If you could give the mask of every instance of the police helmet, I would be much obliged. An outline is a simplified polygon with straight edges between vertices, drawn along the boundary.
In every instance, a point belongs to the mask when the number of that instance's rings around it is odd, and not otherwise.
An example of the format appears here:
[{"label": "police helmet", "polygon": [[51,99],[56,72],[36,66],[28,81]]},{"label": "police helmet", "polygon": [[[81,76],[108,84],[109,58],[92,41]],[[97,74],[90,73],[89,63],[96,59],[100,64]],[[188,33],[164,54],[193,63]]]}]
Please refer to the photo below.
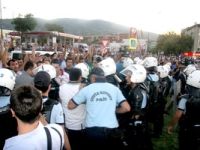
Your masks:
[{"label": "police helmet", "polygon": [[143,83],[145,80],[147,75],[146,70],[147,69],[143,68],[145,67],[139,64],[134,64],[132,65],[131,65],[121,71],[120,73],[126,76],[129,75],[131,76],[131,82],[134,83]]},{"label": "police helmet", "polygon": [[89,68],[87,64],[83,63],[78,63],[80,64],[75,65],[75,68],[79,68],[80,69],[82,73],[82,77],[86,79],[88,78],[89,72]]},{"label": "police helmet", "polygon": [[123,61],[123,66],[124,68],[128,67],[128,66],[133,64],[133,60],[129,57],[125,57],[124,59],[123,57],[122,63]]},{"label": "police helmet", "polygon": [[142,59],[138,58],[140,57],[135,57],[133,60],[134,64],[142,64],[143,63]]},{"label": "police helmet", "polygon": [[49,64],[43,64],[39,66],[33,70],[33,73],[36,75],[38,72],[43,71],[47,72],[49,74],[51,78],[52,79],[56,77],[56,71],[55,67]]},{"label": "police helmet", "polygon": [[200,88],[200,70],[196,70],[191,73],[189,75],[186,82],[188,85],[198,88]]},{"label": "police helmet", "polygon": [[14,73],[10,70],[5,68],[0,68],[0,86],[8,88],[9,90],[13,90],[15,83],[15,77]]},{"label": "police helmet", "polygon": [[171,69],[171,62],[167,62],[164,66],[168,69],[169,72]]},{"label": "police helmet", "polygon": [[117,73],[116,72],[116,65],[114,60],[110,57],[107,58],[98,63],[99,67],[104,71],[106,77],[107,76],[113,74]]},{"label": "police helmet", "polygon": [[187,66],[183,71],[187,76],[191,73],[196,70],[196,69],[195,65],[191,64]]},{"label": "police helmet", "polygon": [[146,57],[143,62],[143,65],[145,68],[156,67],[158,64],[157,58],[153,57]]},{"label": "police helmet", "polygon": [[160,78],[164,78],[168,76],[169,72],[168,68],[166,67],[168,66],[163,65],[165,66],[159,66],[158,65],[157,70],[159,74]]}]

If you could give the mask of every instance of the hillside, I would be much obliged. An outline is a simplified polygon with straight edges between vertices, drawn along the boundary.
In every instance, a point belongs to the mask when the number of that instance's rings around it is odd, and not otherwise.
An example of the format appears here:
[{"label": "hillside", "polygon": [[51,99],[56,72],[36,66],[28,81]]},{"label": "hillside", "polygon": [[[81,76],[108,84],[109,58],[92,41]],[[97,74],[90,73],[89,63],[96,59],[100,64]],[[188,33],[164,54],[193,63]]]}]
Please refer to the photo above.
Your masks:
[{"label": "hillside", "polygon": [[[68,33],[72,34],[85,36],[86,35],[102,35],[111,34],[128,33],[129,31],[129,27],[124,26],[110,22],[101,20],[86,20],[69,18],[65,18],[50,20],[46,20],[38,18],[36,18],[37,22],[37,27],[36,25],[35,31],[45,31],[44,25],[47,23],[54,23],[59,25],[63,27],[65,32]],[[156,34],[143,31],[141,35],[141,31],[138,35],[139,35],[139,38],[148,38],[152,40],[153,40],[157,39],[158,35]],[[14,28],[14,27],[11,23],[12,19],[4,19],[3,22],[3,29],[9,29],[13,30]]]}]

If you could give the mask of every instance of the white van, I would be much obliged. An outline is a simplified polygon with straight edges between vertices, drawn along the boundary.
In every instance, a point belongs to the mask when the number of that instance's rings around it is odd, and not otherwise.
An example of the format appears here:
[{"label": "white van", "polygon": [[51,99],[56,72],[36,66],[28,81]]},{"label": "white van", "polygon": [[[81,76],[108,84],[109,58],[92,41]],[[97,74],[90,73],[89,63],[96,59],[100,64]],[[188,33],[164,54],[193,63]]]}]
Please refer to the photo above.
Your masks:
[{"label": "white van", "polygon": [[73,43],[73,47],[76,48],[78,48],[80,52],[88,51],[88,45],[85,43]]},{"label": "white van", "polygon": [[[23,59],[25,54],[32,54],[32,51],[23,51],[23,52],[20,50],[14,50],[16,51],[11,51],[10,53],[10,57],[9,55],[10,59],[18,59],[16,60],[20,59]],[[41,55],[47,54],[47,53],[51,55],[56,52],[52,51],[35,51],[35,54],[38,53]]]}]

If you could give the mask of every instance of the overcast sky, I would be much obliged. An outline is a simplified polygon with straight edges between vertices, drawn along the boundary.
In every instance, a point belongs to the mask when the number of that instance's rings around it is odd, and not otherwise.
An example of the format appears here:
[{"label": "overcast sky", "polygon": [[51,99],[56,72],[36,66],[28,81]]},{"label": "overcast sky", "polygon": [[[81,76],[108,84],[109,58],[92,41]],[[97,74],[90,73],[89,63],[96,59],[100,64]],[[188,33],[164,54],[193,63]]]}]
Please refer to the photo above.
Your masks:
[{"label": "overcast sky", "polygon": [[46,19],[66,18],[93,19],[100,19],[112,22],[130,27],[134,27],[141,30],[158,33],[162,34],[167,32],[172,31],[179,33],[184,28],[194,25],[195,22],[200,24],[200,0],[1,0],[2,6],[3,18],[12,18],[17,17],[19,13],[23,15],[31,12],[35,17]]}]

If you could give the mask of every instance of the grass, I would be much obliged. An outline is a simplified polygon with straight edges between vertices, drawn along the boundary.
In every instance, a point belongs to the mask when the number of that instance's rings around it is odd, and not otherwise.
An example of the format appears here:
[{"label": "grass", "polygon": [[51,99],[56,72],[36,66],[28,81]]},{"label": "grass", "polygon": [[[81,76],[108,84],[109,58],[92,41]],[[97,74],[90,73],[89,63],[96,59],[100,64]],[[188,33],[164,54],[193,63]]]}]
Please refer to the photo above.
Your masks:
[{"label": "grass", "polygon": [[177,130],[174,131],[173,134],[169,135],[167,132],[167,126],[173,115],[171,112],[169,115],[165,115],[164,124],[163,134],[162,134],[160,138],[153,138],[152,141],[154,149],[155,150],[178,150],[178,137]]}]

